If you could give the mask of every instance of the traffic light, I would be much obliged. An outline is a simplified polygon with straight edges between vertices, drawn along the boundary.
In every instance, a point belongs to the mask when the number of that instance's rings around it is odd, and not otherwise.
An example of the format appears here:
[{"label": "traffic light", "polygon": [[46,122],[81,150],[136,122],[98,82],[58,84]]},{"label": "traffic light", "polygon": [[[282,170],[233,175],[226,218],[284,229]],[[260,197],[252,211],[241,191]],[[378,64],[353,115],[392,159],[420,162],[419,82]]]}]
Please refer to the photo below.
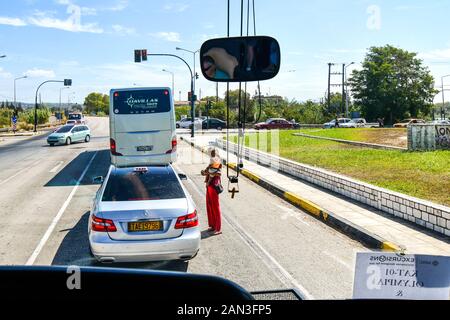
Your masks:
[{"label": "traffic light", "polygon": [[71,86],[72,84],[72,79],[64,79],[64,86]]},{"label": "traffic light", "polygon": [[137,49],[135,50],[134,51],[134,59],[135,63],[140,63],[142,61],[141,50]]},{"label": "traffic light", "polygon": [[141,51],[141,55],[142,61],[147,61],[147,51],[148,50],[144,49],[142,50]]},{"label": "traffic light", "polygon": [[192,93],[190,90],[188,93],[188,101],[191,101],[192,99]]}]

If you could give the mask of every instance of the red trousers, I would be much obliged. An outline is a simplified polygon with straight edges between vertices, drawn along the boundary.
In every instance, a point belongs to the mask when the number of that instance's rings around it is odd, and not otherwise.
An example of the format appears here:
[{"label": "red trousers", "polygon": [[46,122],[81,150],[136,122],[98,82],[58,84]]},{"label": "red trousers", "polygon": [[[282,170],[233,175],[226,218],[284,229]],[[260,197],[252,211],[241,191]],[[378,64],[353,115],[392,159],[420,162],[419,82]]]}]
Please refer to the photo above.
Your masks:
[{"label": "red trousers", "polygon": [[209,185],[207,186],[206,195],[206,202],[208,222],[209,227],[213,228],[216,231],[221,231],[221,213],[219,201],[219,196],[213,185]]}]

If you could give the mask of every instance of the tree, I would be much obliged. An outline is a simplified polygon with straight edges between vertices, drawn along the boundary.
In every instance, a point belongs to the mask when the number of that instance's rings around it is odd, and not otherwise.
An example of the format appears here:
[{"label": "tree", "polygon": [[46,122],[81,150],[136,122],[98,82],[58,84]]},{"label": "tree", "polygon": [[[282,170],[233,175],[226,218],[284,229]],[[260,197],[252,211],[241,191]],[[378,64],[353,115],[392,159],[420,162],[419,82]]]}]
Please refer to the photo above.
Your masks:
[{"label": "tree", "polygon": [[387,124],[408,117],[418,117],[430,114],[433,98],[437,92],[434,88],[434,79],[427,67],[422,66],[422,60],[418,59],[416,54],[392,46],[388,45],[382,47],[374,47],[370,48],[363,63],[362,70],[354,70],[350,78],[349,82],[356,103],[360,108],[363,116],[370,120],[385,117]]},{"label": "tree", "polygon": [[96,113],[102,112],[106,114],[109,114],[109,96],[105,94],[106,95],[99,93],[92,92],[94,93],[91,93],[87,96],[86,97],[84,101],[85,109],[87,113],[95,112]]}]

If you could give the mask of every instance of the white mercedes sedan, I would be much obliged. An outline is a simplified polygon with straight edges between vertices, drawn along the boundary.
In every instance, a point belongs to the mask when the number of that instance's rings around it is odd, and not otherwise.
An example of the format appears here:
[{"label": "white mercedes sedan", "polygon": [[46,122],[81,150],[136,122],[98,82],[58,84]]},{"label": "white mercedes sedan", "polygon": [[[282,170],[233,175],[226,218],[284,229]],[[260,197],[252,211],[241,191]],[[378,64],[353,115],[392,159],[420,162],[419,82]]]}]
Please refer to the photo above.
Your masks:
[{"label": "white mercedes sedan", "polygon": [[192,200],[182,184],[179,176],[186,178],[183,174],[178,175],[170,165],[128,168],[117,168],[111,166],[105,179],[98,177],[93,180],[103,183],[96,195],[90,215],[88,230],[91,254],[99,261],[105,263],[122,262],[134,262],[176,260],[189,260],[196,256],[199,249],[201,236],[196,209]]}]

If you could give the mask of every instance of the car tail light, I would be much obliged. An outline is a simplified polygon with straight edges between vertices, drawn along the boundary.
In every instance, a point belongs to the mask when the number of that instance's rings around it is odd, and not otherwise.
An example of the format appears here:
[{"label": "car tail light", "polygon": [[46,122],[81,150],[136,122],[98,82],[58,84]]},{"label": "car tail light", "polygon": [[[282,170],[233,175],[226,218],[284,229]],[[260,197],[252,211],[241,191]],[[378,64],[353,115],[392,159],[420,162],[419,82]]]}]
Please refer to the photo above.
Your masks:
[{"label": "car tail light", "polygon": [[93,214],[92,219],[91,227],[93,231],[102,232],[116,232],[117,230],[115,225],[113,221],[112,220],[99,218],[94,215]]},{"label": "car tail light", "polygon": [[192,213],[184,216],[179,217],[175,225],[175,229],[184,229],[193,227],[198,226],[198,218],[196,210]]},{"label": "car tail light", "polygon": [[166,150],[166,154],[175,153],[177,148],[177,137],[175,137],[177,136],[173,137],[171,143],[172,149],[171,149],[167,151]]},{"label": "car tail light", "polygon": [[110,150],[112,155],[118,156],[122,156],[122,154],[117,152],[116,149],[117,148],[115,140],[111,138],[110,141]]}]

